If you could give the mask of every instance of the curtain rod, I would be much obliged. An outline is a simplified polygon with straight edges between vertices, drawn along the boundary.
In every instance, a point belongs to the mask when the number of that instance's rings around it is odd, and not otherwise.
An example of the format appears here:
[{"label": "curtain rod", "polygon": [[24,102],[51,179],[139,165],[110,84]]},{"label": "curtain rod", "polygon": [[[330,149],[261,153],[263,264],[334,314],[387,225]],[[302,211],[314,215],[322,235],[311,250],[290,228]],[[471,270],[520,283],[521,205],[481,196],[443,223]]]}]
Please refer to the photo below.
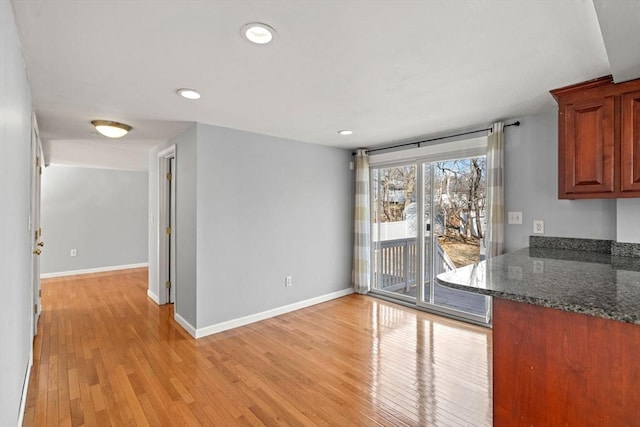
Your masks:
[{"label": "curtain rod", "polygon": [[[385,147],[377,148],[366,150],[367,154],[374,152],[393,149],[413,145],[417,145],[418,149],[423,143],[436,141],[455,137],[468,135],[476,133],[484,132],[492,130],[492,126],[488,128],[475,130],[456,134],[439,137],[418,141],[406,143]],[[520,120],[512,123],[504,125],[505,128],[511,126],[520,126]],[[352,154],[353,155],[357,154],[354,151]]]}]

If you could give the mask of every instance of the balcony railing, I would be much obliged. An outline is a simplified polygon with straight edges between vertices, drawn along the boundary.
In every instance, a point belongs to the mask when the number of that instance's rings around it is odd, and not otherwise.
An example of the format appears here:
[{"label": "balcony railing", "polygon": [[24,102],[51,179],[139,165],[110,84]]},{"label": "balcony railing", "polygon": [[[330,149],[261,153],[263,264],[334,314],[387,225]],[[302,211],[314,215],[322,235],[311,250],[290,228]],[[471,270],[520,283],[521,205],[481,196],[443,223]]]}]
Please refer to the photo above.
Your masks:
[{"label": "balcony railing", "polygon": [[[375,243],[375,264],[374,268],[377,288],[388,291],[397,291],[402,289],[408,293],[411,287],[415,285],[419,270],[419,263],[417,257],[417,238],[405,238],[402,239],[387,240]],[[436,275],[442,272],[450,270],[455,268],[455,266],[440,244],[436,241]],[[424,279],[428,281],[429,269],[424,272],[428,276]]]}]

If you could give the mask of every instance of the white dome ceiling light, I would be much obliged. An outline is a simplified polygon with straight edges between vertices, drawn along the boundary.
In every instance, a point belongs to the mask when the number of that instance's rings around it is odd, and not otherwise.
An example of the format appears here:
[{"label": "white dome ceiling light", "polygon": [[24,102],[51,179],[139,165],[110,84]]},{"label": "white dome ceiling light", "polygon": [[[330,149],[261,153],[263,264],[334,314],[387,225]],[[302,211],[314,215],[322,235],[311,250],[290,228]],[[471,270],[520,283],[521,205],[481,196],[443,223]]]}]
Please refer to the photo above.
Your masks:
[{"label": "white dome ceiling light", "polygon": [[341,130],[337,132],[339,133],[338,134],[345,136],[350,135],[354,134],[353,133],[353,131],[349,130]]},{"label": "white dome ceiling light", "polygon": [[265,45],[275,40],[277,34],[275,30],[270,26],[264,23],[252,22],[244,25],[241,29],[241,33],[242,37],[255,44]]},{"label": "white dome ceiling light", "polygon": [[91,123],[101,135],[111,138],[119,138],[124,136],[133,128],[129,125],[113,121],[101,120],[92,120]]},{"label": "white dome ceiling light", "polygon": [[196,90],[187,88],[182,88],[177,91],[179,95],[187,99],[192,100],[196,100],[201,98],[201,95]]}]

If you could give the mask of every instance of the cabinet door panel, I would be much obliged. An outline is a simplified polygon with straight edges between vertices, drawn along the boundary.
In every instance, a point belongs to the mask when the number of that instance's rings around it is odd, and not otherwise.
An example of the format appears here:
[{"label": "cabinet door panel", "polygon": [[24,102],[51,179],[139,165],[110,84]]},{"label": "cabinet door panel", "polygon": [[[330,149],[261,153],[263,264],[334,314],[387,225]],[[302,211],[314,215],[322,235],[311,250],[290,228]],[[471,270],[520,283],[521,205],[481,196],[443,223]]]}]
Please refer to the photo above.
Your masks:
[{"label": "cabinet door panel", "polygon": [[640,412],[640,396],[637,386],[640,375],[640,366],[637,362],[637,350],[640,343],[640,329],[637,325],[523,303],[494,298],[493,333],[493,396],[494,426],[637,426]]},{"label": "cabinet door panel", "polygon": [[640,192],[640,91],[623,94],[622,101],[622,123],[621,146],[621,189],[623,192],[630,191],[636,191]]},{"label": "cabinet door panel", "polygon": [[614,191],[614,160],[615,148],[613,120],[614,116],[614,97],[607,97],[602,99],[567,105],[565,109],[566,119],[564,130],[564,172],[564,192],[568,194],[583,193],[605,193]]}]

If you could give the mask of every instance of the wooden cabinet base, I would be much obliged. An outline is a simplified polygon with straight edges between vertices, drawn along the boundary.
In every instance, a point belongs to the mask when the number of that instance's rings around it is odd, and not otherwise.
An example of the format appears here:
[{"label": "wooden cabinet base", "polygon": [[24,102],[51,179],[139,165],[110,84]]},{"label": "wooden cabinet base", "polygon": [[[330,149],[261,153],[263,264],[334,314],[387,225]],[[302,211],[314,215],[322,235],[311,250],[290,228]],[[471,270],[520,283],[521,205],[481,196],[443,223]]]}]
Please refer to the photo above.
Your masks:
[{"label": "wooden cabinet base", "polygon": [[631,426],[640,424],[640,326],[522,303],[494,298],[493,314],[494,426]]}]

